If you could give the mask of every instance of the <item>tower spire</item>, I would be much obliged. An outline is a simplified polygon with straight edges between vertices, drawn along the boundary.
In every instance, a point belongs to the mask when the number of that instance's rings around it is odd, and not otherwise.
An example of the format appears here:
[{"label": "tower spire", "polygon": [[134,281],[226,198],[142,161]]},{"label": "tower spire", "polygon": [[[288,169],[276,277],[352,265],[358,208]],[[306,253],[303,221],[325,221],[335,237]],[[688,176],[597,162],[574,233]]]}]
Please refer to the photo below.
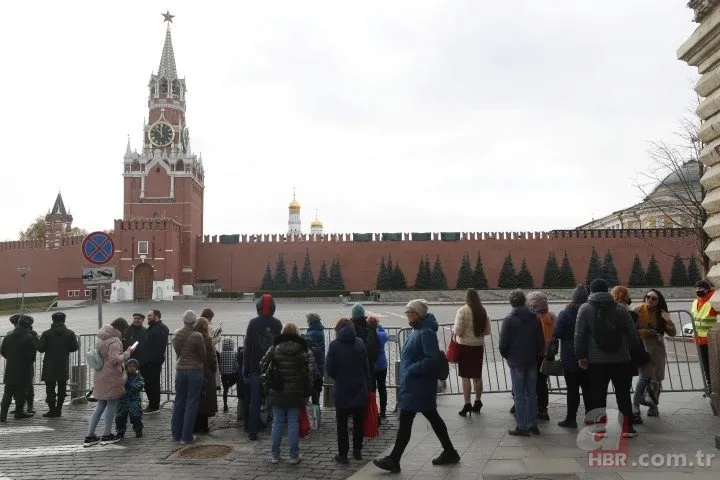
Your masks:
[{"label": "tower spire", "polygon": [[68,215],[60,192],[58,192],[56,199],[51,211],[51,214],[56,215]]},{"label": "tower spire", "polygon": [[169,82],[178,78],[171,35],[170,25],[173,15],[169,15],[169,11],[163,15],[167,24],[166,35],[158,71],[158,77],[165,77]]}]

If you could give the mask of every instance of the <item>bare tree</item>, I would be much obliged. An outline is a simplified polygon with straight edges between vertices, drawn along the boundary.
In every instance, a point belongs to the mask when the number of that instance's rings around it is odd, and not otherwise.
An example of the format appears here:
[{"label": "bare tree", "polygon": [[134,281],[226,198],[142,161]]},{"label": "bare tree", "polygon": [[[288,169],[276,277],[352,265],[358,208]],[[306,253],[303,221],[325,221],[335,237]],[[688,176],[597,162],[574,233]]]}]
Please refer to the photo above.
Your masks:
[{"label": "bare tree", "polygon": [[650,142],[648,153],[652,162],[648,172],[642,173],[636,187],[645,195],[645,202],[654,210],[660,211],[677,228],[687,228],[693,231],[699,255],[702,261],[703,276],[707,275],[711,265],[710,258],[704,253],[711,240],[703,228],[708,216],[702,204],[706,194],[705,189],[699,181],[705,173],[706,167],[700,160],[700,154],[704,146],[699,137],[700,121],[694,114],[682,120],[679,129],[675,134],[677,142],[672,144],[660,141]]}]

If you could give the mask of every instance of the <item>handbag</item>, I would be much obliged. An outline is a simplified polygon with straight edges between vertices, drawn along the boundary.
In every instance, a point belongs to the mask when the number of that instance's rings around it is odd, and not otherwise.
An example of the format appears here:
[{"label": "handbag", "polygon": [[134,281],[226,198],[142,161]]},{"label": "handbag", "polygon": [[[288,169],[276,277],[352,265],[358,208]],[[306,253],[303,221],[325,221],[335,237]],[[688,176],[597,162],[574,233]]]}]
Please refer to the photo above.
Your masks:
[{"label": "handbag", "polygon": [[449,363],[458,363],[458,345],[455,338],[455,334],[452,334],[448,347],[446,355],[447,359]]},{"label": "handbag", "polygon": [[283,389],[283,381],[275,360],[274,351],[274,346],[272,352],[268,352],[271,356],[268,366],[265,372],[261,374],[261,381],[269,391],[271,389],[279,391]]},{"label": "handbag", "polygon": [[548,376],[563,376],[563,368],[561,360],[549,360],[548,358],[544,358],[540,368],[540,372]]},{"label": "handbag", "polygon": [[368,402],[363,420],[363,433],[365,437],[373,438],[379,435],[378,427],[379,415],[378,409],[376,401],[376,396],[375,392],[370,392],[368,395]]},{"label": "handbag", "polygon": [[309,422],[311,432],[312,431],[319,429],[321,424],[321,411],[319,405],[310,404],[305,407],[307,411]]},{"label": "handbag", "polygon": [[310,425],[307,408],[301,408],[299,415],[299,438],[305,438],[309,434],[310,430]]}]

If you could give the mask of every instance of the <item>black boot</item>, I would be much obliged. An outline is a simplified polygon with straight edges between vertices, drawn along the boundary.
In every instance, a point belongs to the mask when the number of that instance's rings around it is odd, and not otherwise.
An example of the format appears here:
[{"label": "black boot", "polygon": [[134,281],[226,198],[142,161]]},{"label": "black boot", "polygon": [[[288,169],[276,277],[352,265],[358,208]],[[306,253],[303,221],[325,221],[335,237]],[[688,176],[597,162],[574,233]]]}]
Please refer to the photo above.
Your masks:
[{"label": "black boot", "polygon": [[471,418],[472,416],[473,409],[471,404],[470,403],[466,403],[461,411],[458,411],[459,415],[464,417],[468,414],[469,414]]},{"label": "black boot", "polygon": [[59,417],[61,417],[64,400],[65,397],[59,397],[57,398],[56,407],[56,416]]},{"label": "black boot", "polygon": [[6,422],[7,420],[7,418],[9,407],[3,407],[0,407],[0,422]]},{"label": "black boot", "polygon": [[50,406],[49,409],[49,411],[43,414],[42,417],[47,418],[54,418],[58,416],[56,410],[54,406]]},{"label": "black boot", "polygon": [[483,404],[481,400],[475,400],[475,401],[472,408],[473,412],[477,413],[480,412],[480,411],[483,406]]}]

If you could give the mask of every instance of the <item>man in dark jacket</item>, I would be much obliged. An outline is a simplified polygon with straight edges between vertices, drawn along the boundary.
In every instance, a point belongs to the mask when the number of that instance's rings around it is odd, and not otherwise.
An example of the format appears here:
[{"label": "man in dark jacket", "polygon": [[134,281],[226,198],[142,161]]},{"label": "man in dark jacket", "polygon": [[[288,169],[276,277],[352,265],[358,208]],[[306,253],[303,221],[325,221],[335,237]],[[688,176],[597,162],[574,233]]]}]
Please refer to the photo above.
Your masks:
[{"label": "man in dark jacket", "polygon": [[529,436],[531,432],[535,434],[540,434],[537,422],[538,415],[536,385],[537,379],[537,354],[543,350],[545,343],[541,323],[537,320],[537,315],[526,306],[526,298],[522,290],[513,290],[509,296],[510,304],[513,310],[504,320],[501,328],[499,349],[501,356],[505,358],[510,369],[517,425],[515,429],[507,432],[511,435]]},{"label": "man in dark jacket", "polygon": [[161,312],[157,310],[150,310],[147,315],[148,325],[144,339],[135,351],[133,356],[138,362],[140,371],[145,381],[145,390],[148,400],[148,405],[144,411],[145,415],[160,412],[161,378],[162,367],[165,361],[170,329],[161,321]]},{"label": "man in dark jacket", "polygon": [[5,337],[0,347],[0,355],[6,359],[5,371],[3,381],[5,385],[2,399],[0,403],[0,422],[5,422],[13,396],[16,406],[14,419],[24,419],[32,416],[32,414],[24,411],[26,397],[30,380],[29,372],[35,360],[37,343],[31,331],[32,317],[25,315],[20,315],[17,327]]},{"label": "man in dark jacket", "polygon": [[50,328],[42,333],[37,348],[38,352],[44,353],[41,379],[46,385],[46,402],[50,409],[42,417],[52,418],[61,416],[63,403],[66,396],[67,381],[69,377],[69,361],[70,353],[79,350],[78,339],[74,332],[65,326],[66,315],[60,311],[52,314],[52,324]]},{"label": "man in dark jacket", "polygon": [[632,369],[630,353],[638,341],[635,327],[628,309],[617,304],[608,290],[608,284],[603,279],[595,279],[590,286],[591,293],[587,302],[580,307],[576,322],[574,345],[580,368],[588,370],[592,395],[592,403],[593,415],[597,418],[603,418],[606,404],[609,381],[613,383],[618,408],[624,417],[622,436],[628,438],[636,437],[637,433],[630,422],[632,415],[632,406],[630,395],[632,380]]},{"label": "man in dark jacket", "polygon": [[248,411],[246,417],[246,428],[250,440],[257,440],[257,434],[262,423],[260,417],[262,389],[260,381],[260,363],[268,349],[272,346],[275,339],[282,331],[282,323],[274,317],[275,309],[275,302],[271,295],[265,293],[256,304],[258,316],[250,320],[245,335],[243,351],[243,379],[248,386],[250,398],[248,404]]},{"label": "man in dark jacket", "polygon": [[[132,322],[126,332],[123,338],[123,348],[126,350],[136,342],[140,343],[144,340],[147,330],[144,326],[145,315],[138,313],[134,313]],[[134,353],[130,358],[136,358]]]},{"label": "man in dark jacket", "polygon": [[370,373],[369,385],[370,391],[375,391],[374,365],[379,354],[376,324],[368,324],[363,305],[359,303],[355,303],[351,310],[351,318],[357,337],[362,340],[366,348],[368,365]]}]

